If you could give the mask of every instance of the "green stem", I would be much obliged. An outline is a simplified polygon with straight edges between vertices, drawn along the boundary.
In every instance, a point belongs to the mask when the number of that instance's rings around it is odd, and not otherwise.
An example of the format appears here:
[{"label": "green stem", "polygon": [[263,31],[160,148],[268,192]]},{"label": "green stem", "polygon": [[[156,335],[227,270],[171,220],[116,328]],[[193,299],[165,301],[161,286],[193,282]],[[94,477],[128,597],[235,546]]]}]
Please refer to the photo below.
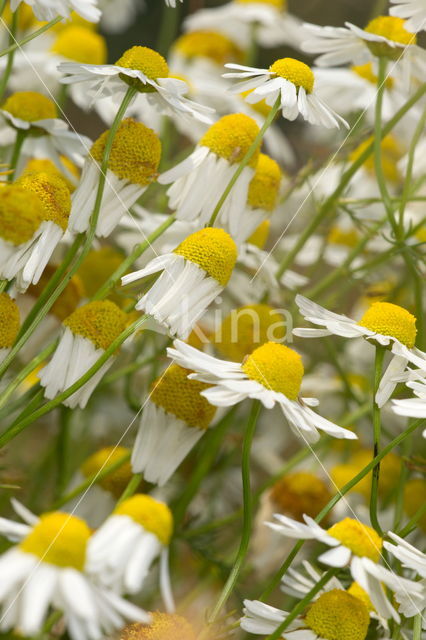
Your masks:
[{"label": "green stem", "polygon": [[46,636],[53,628],[58,621],[62,618],[63,614],[61,611],[54,611],[48,618],[42,628],[40,632],[35,636],[34,636],[33,640],[44,640]]},{"label": "green stem", "polygon": [[3,15],[6,5],[8,1],[9,0],[1,0],[0,5],[0,18]]},{"label": "green stem", "polygon": [[59,499],[62,495],[69,481],[69,459],[71,439],[71,430],[72,410],[67,407],[63,406],[60,409],[59,430],[56,449],[57,455],[57,480],[55,490],[56,497]]},{"label": "green stem", "polygon": [[222,608],[230,596],[236,584],[248,550],[250,540],[252,524],[252,500],[250,482],[250,460],[251,448],[257,422],[261,409],[261,402],[254,399],[244,438],[242,457],[242,468],[243,502],[244,507],[243,518],[243,529],[239,549],[233,566],[226,583],[211,615],[208,621],[210,625],[216,620]]},{"label": "green stem", "polygon": [[134,474],[131,478],[127,486],[117,502],[116,506],[120,505],[123,501],[133,496],[137,490],[140,485],[144,475],[140,474]]},{"label": "green stem", "polygon": [[413,627],[413,640],[421,640],[422,634],[422,626],[423,618],[421,613],[418,613],[418,614],[414,616]]},{"label": "green stem", "polygon": [[[0,102],[2,102],[12,70],[15,52],[15,49],[13,49],[8,52],[8,57],[5,69],[0,81]],[[19,7],[13,14],[11,27],[9,33],[9,43],[12,47],[15,41],[18,24],[18,19]]]},{"label": "green stem", "polygon": [[[382,372],[383,363],[385,352],[385,347],[377,344],[375,355],[374,380],[374,390],[372,411],[373,419],[373,438],[374,442],[373,453],[373,458],[376,459],[380,451],[381,429],[381,420],[380,409],[376,401],[376,395],[379,388]],[[377,462],[372,469],[372,480],[370,502],[370,517],[371,523],[375,530],[382,536],[383,533],[379,523],[377,514],[378,506],[378,498],[380,467],[380,462]]]},{"label": "green stem", "polygon": [[176,8],[167,7],[165,4],[162,9],[162,18],[157,46],[157,51],[166,57],[170,47],[177,35],[181,10],[181,6],[178,1]]},{"label": "green stem", "polygon": [[[27,131],[22,129],[17,129],[16,136],[9,168],[11,172],[8,175],[8,182],[13,182],[15,175],[18,162],[22,147],[27,135]],[[1,88],[0,90],[0,101],[1,99]]]},{"label": "green stem", "polygon": [[64,19],[60,15],[37,30],[30,34],[24,38],[19,42],[15,42],[0,52],[0,58],[14,51],[18,48],[22,47],[29,42],[48,30],[53,26]]},{"label": "green stem", "polygon": [[426,503],[424,503],[416,512],[404,527],[398,534],[401,537],[405,537],[415,529],[419,520],[426,514]]},{"label": "green stem", "polygon": [[209,222],[209,226],[213,226],[222,206],[226,200],[236,182],[244,169],[249,163],[251,159],[257,151],[265,133],[273,121],[280,108],[281,102],[281,96],[278,97],[256,137],[241,161],[219,200],[216,205]]},{"label": "green stem", "polygon": [[313,599],[316,594],[320,592],[323,587],[338,573],[339,569],[333,568],[328,570],[307,594],[296,605],[291,612],[272,634],[270,634],[265,640],[276,640],[281,637],[284,630],[288,628],[291,623],[303,612]]}]

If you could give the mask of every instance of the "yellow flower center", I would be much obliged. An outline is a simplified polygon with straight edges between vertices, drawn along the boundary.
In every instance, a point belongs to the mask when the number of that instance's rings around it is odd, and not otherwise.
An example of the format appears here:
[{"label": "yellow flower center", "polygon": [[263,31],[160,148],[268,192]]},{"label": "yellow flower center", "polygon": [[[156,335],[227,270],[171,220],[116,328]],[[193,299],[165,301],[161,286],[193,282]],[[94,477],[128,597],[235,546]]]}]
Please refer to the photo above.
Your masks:
[{"label": "yellow flower center", "polygon": [[[406,513],[410,518],[416,514],[418,510],[422,507],[425,501],[426,491],[426,480],[421,477],[416,477],[409,480],[404,487],[404,509]],[[424,512],[422,516],[418,521],[418,526],[424,531],[426,531],[426,515]]]},{"label": "yellow flower center", "polygon": [[322,638],[325,640],[363,640],[366,638],[370,620],[368,610],[363,602],[357,598],[343,590],[334,589],[321,595],[310,607],[305,618],[306,625]]},{"label": "yellow flower center", "polygon": [[136,623],[126,626],[121,632],[119,640],[196,640],[196,636],[194,630],[185,618],[178,615],[159,612],[154,612],[150,614],[152,619],[150,625]]},{"label": "yellow flower center", "polygon": [[409,348],[414,347],[417,332],[415,316],[402,307],[388,302],[374,302],[371,306],[364,314],[359,323],[359,325],[379,334],[390,336],[394,338]]},{"label": "yellow flower center", "polygon": [[0,295],[0,349],[6,348],[10,348],[14,343],[20,327],[20,316],[19,309],[14,299],[12,299],[7,293],[3,292]]},{"label": "yellow flower center", "polygon": [[215,345],[222,355],[233,361],[240,362],[256,348],[271,340],[280,341],[285,337],[285,325],[282,315],[266,304],[254,304],[244,306],[234,310],[225,318],[213,339]]},{"label": "yellow flower center", "polygon": [[177,365],[171,365],[164,373],[164,374],[153,383],[152,392],[150,398],[155,404],[162,407],[166,412],[175,416],[191,427],[195,427],[203,430],[207,429],[213,418],[216,412],[216,408],[211,405],[200,393],[211,385],[187,378],[190,371]]},{"label": "yellow flower center", "polygon": [[52,51],[68,59],[87,64],[104,65],[107,60],[107,48],[105,38],[92,30],[78,25],[71,25],[60,31],[52,48]]},{"label": "yellow flower center", "polygon": [[315,78],[313,73],[309,66],[299,60],[291,58],[284,58],[276,61],[269,67],[269,71],[287,80],[292,83],[298,88],[303,87],[307,93],[311,93],[313,91]]},{"label": "yellow flower center", "polygon": [[[366,32],[383,37],[390,41],[406,46],[416,44],[417,40],[415,35],[409,32],[405,28],[405,22],[402,18],[391,16],[378,16],[369,22],[365,30]],[[365,43],[368,47],[373,55],[380,57],[386,57],[393,60],[397,60],[401,54],[401,49],[398,47],[392,47],[384,42],[378,42],[366,41]]]},{"label": "yellow flower center", "polygon": [[[377,85],[377,76],[374,72],[372,62],[369,62],[362,65],[356,65],[351,67],[352,71],[375,86]],[[392,77],[388,76],[385,80],[385,85],[387,89],[392,89],[394,85],[394,81]]]},{"label": "yellow flower center", "polygon": [[169,508],[165,503],[157,501],[149,495],[141,494],[137,494],[132,497],[125,500],[114,510],[113,514],[127,516],[140,525],[147,531],[152,533],[157,536],[161,543],[165,545],[169,544],[173,529],[173,517]]},{"label": "yellow flower center", "polygon": [[348,548],[357,556],[369,558],[375,562],[379,562],[383,541],[374,529],[356,520],[350,518],[346,518],[329,528],[327,533],[341,542],[344,546]]},{"label": "yellow flower center", "polygon": [[289,515],[298,521],[303,522],[303,514],[307,514],[311,517],[315,518],[332,497],[329,488],[322,479],[313,473],[302,471],[298,471],[284,476],[276,482],[271,491],[271,499],[281,512]]},{"label": "yellow flower center", "polygon": [[[61,322],[74,311],[84,295],[84,290],[82,282],[78,276],[73,276],[63,291],[54,303],[48,313],[53,315],[61,321]],[[58,267],[48,264],[45,269],[39,281],[35,285],[31,285],[27,291],[27,294],[36,298],[40,295],[52,276],[56,273]]]},{"label": "yellow flower center", "polygon": [[242,53],[232,40],[221,34],[213,31],[193,31],[185,34],[179,37],[174,44],[174,50],[183,56],[189,59],[200,57],[206,58],[221,66],[229,62],[237,62],[242,60]]},{"label": "yellow flower center", "polygon": [[86,555],[86,547],[91,534],[89,527],[83,520],[65,513],[53,512],[41,516],[40,520],[19,546],[22,551],[35,555],[45,563],[52,564],[62,568],[70,567],[80,571],[84,570]]},{"label": "yellow flower center", "polygon": [[369,613],[375,612],[375,609],[368,594],[357,582],[353,582],[347,590],[348,593],[357,598],[364,603],[366,608]]},{"label": "yellow flower center", "polygon": [[257,228],[247,240],[246,242],[255,246],[259,248],[259,249],[263,249],[268,239],[270,231],[270,227],[271,225],[270,220],[263,220]]},{"label": "yellow flower center", "polygon": [[106,245],[98,249],[90,251],[77,272],[83,283],[84,288],[88,298],[92,298],[101,286],[116,270],[120,265],[124,259],[124,255],[111,246]]},{"label": "yellow flower center", "polygon": [[[253,143],[259,132],[259,127],[253,118],[244,114],[231,114],[221,118],[209,128],[200,141],[199,145],[208,147],[215,155],[224,158],[231,164],[240,163],[243,158]],[[255,168],[258,160],[259,150],[257,150],[250,161],[249,166]]]},{"label": "yellow flower center", "polygon": [[124,52],[124,54],[119,58],[115,64],[120,67],[132,69],[141,71],[146,76],[152,80],[159,78],[165,78],[169,76],[169,69],[166,61],[164,57],[154,50],[143,46],[133,46],[133,47]]},{"label": "yellow flower center", "polygon": [[389,281],[380,281],[368,286],[365,295],[365,302],[370,305],[374,302],[384,301],[390,294],[394,286],[394,283]]},{"label": "yellow flower center", "polygon": [[106,350],[125,328],[127,320],[126,314],[116,305],[112,302],[108,300],[96,301],[88,303],[77,309],[69,316],[64,320],[63,324],[71,330],[73,334],[81,336],[91,341],[96,348]]},{"label": "yellow flower center", "polygon": [[19,186],[14,185],[12,186],[6,186],[0,189],[0,237],[9,242],[15,245],[20,245],[30,240],[39,227],[44,218],[44,208],[42,203],[38,197],[33,193]]},{"label": "yellow flower center", "polygon": [[239,4],[264,4],[269,5],[275,7],[280,10],[282,10],[286,9],[287,5],[287,0],[233,0],[235,1]]},{"label": "yellow flower center", "polygon": [[[134,184],[138,184],[145,187],[158,178],[158,168],[161,156],[161,143],[156,133],[144,125],[129,118],[122,121],[115,135],[110,156],[108,167],[119,179],[128,181]],[[109,129],[96,140],[91,149],[91,155],[98,163],[102,162],[106,141],[109,134]]]},{"label": "yellow flower center", "polygon": [[[400,146],[392,135],[388,135],[381,141],[381,155],[383,172],[386,178],[393,183],[398,183],[400,179],[400,173],[397,165],[399,161],[403,156],[403,152]],[[370,137],[362,142],[349,156],[350,161],[352,162],[356,161],[359,157],[371,143],[374,137]],[[363,164],[364,168],[372,175],[375,176],[375,168],[374,157],[370,155],[370,156]]]},{"label": "yellow flower center", "polygon": [[15,184],[37,195],[43,206],[43,220],[54,222],[65,231],[67,227],[69,215],[71,210],[71,201],[70,192],[64,179],[59,175],[53,173],[43,172],[35,172],[22,175]]},{"label": "yellow flower center", "polygon": [[268,389],[283,394],[291,400],[296,400],[299,393],[304,373],[304,369],[301,357],[297,352],[284,345],[272,342],[268,342],[255,350],[245,361],[242,365],[243,370],[249,378],[258,382]]},{"label": "yellow flower center", "polygon": [[15,92],[8,98],[2,108],[15,117],[28,122],[32,122],[45,119],[52,119],[57,117],[57,111],[55,103],[47,97],[39,93],[30,91]]},{"label": "yellow flower center", "polygon": [[266,211],[271,212],[275,209],[277,202],[281,182],[282,174],[280,167],[274,160],[262,152],[259,156],[255,172],[249,186],[248,197],[248,204],[255,209],[262,209]]},{"label": "yellow flower center", "polygon": [[[338,488],[341,488],[362,470],[371,460],[373,456],[372,451],[363,449],[354,453],[349,459],[347,463],[336,465],[331,471],[331,476]],[[399,481],[401,464],[401,458],[390,452],[381,462],[380,469],[379,492],[381,496],[385,498],[389,496],[390,492],[395,489]],[[371,486],[371,471],[351,489],[357,493],[360,493],[368,502],[370,498]]]},{"label": "yellow flower center", "polygon": [[357,245],[359,239],[359,235],[355,229],[345,230],[337,226],[333,226],[330,231],[327,239],[329,244],[339,245],[351,248]]},{"label": "yellow flower center", "polygon": [[231,236],[222,229],[207,227],[191,234],[174,250],[175,254],[183,256],[187,260],[197,265],[220,284],[225,287],[230,278],[237,259],[237,248],[235,243]]},{"label": "yellow flower center", "polygon": [[[52,173],[63,178],[68,188],[71,193],[75,190],[75,186],[58,168],[51,160],[47,159],[34,158],[29,160],[24,170],[23,174],[44,172],[45,173]],[[61,163],[63,164],[68,171],[78,179],[80,176],[80,172],[77,166],[72,163],[66,156],[60,156]]]},{"label": "yellow flower center", "polygon": [[[130,459],[130,450],[124,447],[119,446],[115,447],[106,447],[97,451],[84,461],[80,468],[83,475],[88,478],[100,472],[106,467],[118,462],[126,456]],[[105,477],[96,480],[97,484],[117,498],[119,498],[128,484],[132,476],[132,472],[131,465],[128,459]]]}]

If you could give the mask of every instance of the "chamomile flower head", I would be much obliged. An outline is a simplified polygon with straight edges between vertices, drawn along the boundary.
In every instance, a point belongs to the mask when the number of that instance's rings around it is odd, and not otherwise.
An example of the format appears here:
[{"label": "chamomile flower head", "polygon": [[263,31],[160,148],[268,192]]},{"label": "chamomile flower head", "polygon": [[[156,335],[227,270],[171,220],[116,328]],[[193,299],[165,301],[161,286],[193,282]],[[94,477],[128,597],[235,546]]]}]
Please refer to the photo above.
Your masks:
[{"label": "chamomile flower head", "polygon": [[56,37],[51,49],[52,53],[66,59],[81,63],[101,65],[105,64],[107,60],[107,47],[105,38],[101,35],[90,28],[77,24],[71,24],[60,31]]},{"label": "chamomile flower head", "polygon": [[132,471],[129,461],[124,461],[111,473],[104,477],[96,478],[96,474],[101,472],[105,467],[117,463],[125,458],[130,452],[127,448],[120,446],[106,447],[100,449],[95,452],[84,461],[80,467],[80,472],[86,479],[95,476],[95,481],[97,485],[117,499],[121,496],[132,476]]},{"label": "chamomile flower head", "polygon": [[144,408],[138,433],[132,453],[132,466],[135,473],[142,472],[146,480],[161,486],[167,481],[205,432],[214,418],[216,410],[201,393],[208,388],[207,384],[188,378],[189,371],[177,365],[171,365],[165,371],[153,384],[149,399]]},{"label": "chamomile flower head", "polygon": [[119,592],[134,593],[140,590],[148,574],[152,564],[168,548],[173,530],[173,519],[172,514],[168,506],[148,495],[142,494],[137,494],[121,502],[93,535],[90,540],[88,570],[96,581]]},{"label": "chamomile flower head", "polygon": [[391,7],[389,11],[392,16],[405,19],[405,28],[407,31],[415,33],[422,30],[426,30],[426,7],[423,0],[390,0],[392,4],[397,5]]},{"label": "chamomile flower head", "polygon": [[[122,121],[114,137],[109,160],[99,219],[97,224],[96,235],[103,237],[108,236],[119,222],[121,218],[157,177],[157,172],[161,156],[161,143],[156,133],[143,124],[129,118]],[[101,165],[109,132],[108,129],[95,141],[85,162],[80,182],[73,196],[69,227],[72,232],[83,232],[89,228],[91,215],[94,208]]]},{"label": "chamomile flower head", "polygon": [[137,303],[136,310],[142,310],[153,317],[157,322],[167,328],[171,335],[187,338],[196,322],[201,318],[206,309],[228,283],[237,259],[237,247],[231,236],[222,229],[208,227],[188,235],[173,252],[156,257],[144,268],[122,278],[122,284],[125,285],[161,271],[161,275],[149,290]]},{"label": "chamomile flower head", "polygon": [[94,101],[106,96],[123,96],[130,85],[138,92],[133,100],[138,100],[138,95],[142,94],[152,106],[165,115],[175,114],[188,119],[194,118],[207,124],[211,124],[211,117],[213,110],[198,104],[185,97],[188,90],[186,83],[171,77],[166,59],[154,50],[143,46],[134,46],[124,52],[114,65],[100,64],[102,65],[67,62],[61,63],[58,68],[64,75],[61,80],[65,84],[72,84],[80,83],[84,88],[89,101],[87,106],[91,106]]},{"label": "chamomile flower head", "polygon": [[[197,220],[201,226],[207,224],[213,212],[214,207],[233,176],[239,164],[255,140],[260,128],[252,117],[240,113],[222,117],[208,129],[188,158],[160,176],[159,182],[163,184],[173,183],[167,192],[170,208],[174,210],[178,219],[190,221]],[[217,217],[217,224],[228,230],[235,227],[235,222],[240,223],[242,216],[246,210],[249,186],[254,175],[260,151],[257,150],[231,190]]]},{"label": "chamomile flower head", "polygon": [[15,11],[23,2],[31,6],[37,19],[41,21],[51,21],[59,16],[63,18],[69,18],[73,11],[86,20],[90,22],[98,22],[101,15],[97,0],[10,0],[11,11]]},{"label": "chamomile flower head", "polygon": [[46,173],[51,173],[58,175],[64,179],[71,194],[75,190],[75,186],[80,177],[80,173],[79,168],[66,157],[61,155],[60,160],[63,169],[58,168],[56,164],[51,159],[45,158],[33,158],[28,161],[22,173],[24,174],[31,173],[37,173],[41,172]]},{"label": "chamomile flower head", "polygon": [[126,626],[122,631],[119,640],[196,640],[195,631],[189,622],[182,616],[175,614],[156,611],[151,614],[151,624],[148,626],[137,623]]},{"label": "chamomile flower head", "polygon": [[218,67],[222,67],[226,62],[236,62],[242,59],[242,52],[232,39],[218,32],[205,30],[201,31],[190,31],[180,36],[174,43],[171,55],[172,59],[171,65],[173,69],[181,68],[184,69],[184,64],[190,64],[200,59],[206,60]]},{"label": "chamomile flower head", "polygon": [[[122,626],[128,620],[149,621],[149,616],[139,608],[123,600],[117,595],[93,584],[86,572],[88,561],[88,545],[92,530],[78,517],[60,512],[50,512],[37,517],[18,504],[15,509],[24,516],[29,524],[22,524],[2,519],[0,527],[1,534],[18,543],[0,557],[0,565],[3,578],[0,602],[3,608],[1,627],[2,631],[14,629],[28,637],[40,633],[50,607],[63,612],[67,632],[73,640],[92,637],[101,637],[103,632],[110,632]],[[10,606],[11,600],[15,603],[14,607]]]},{"label": "chamomile flower head", "polygon": [[[49,315],[55,317],[57,321],[61,322],[74,311],[85,296],[85,290],[82,282],[78,275],[74,275],[70,280],[65,288],[53,304],[49,311]],[[45,269],[38,283],[29,287],[26,292],[27,296],[37,299],[40,295],[48,283],[50,278],[54,276],[57,267],[52,264],[48,264]]]},{"label": "chamomile flower head", "polygon": [[274,504],[275,510],[288,515],[299,521],[303,521],[303,513],[315,518],[332,497],[329,488],[322,478],[315,474],[309,471],[297,471],[285,475],[274,484],[270,492],[270,498]]},{"label": "chamomile flower head", "polygon": [[237,83],[232,89],[232,93],[250,92],[245,99],[252,104],[264,100],[268,106],[273,107],[279,99],[279,105],[284,119],[295,120],[299,114],[309,123],[321,125],[328,128],[339,127],[341,123],[348,128],[346,121],[324,104],[315,91],[315,77],[311,68],[303,62],[293,58],[284,58],[275,61],[268,69],[255,68],[231,63],[224,66],[235,71],[224,74],[224,78],[236,78],[243,81]]},{"label": "chamomile flower head", "polygon": [[30,124],[34,123],[33,126],[37,127],[37,122],[57,117],[57,109],[55,103],[49,98],[43,94],[31,91],[16,92],[9,96],[1,109],[8,114],[13,125],[17,128],[29,128]]},{"label": "chamomile flower head", "polygon": [[[127,321],[127,315],[116,305],[110,301],[106,300],[87,303],[77,309],[63,321],[64,331],[50,362],[39,373],[41,385],[45,388],[45,396],[51,399],[72,385],[91,368],[126,327]],[[115,356],[111,356],[90,379],[86,384],[64,401],[65,405],[73,408],[77,406],[84,408],[98,383],[113,363]]]},{"label": "chamomile flower head", "polygon": [[0,292],[0,364],[8,354],[18,334],[20,326],[20,314],[18,306],[13,298],[6,292]]},{"label": "chamomile flower head", "polygon": [[0,192],[0,273],[2,278],[9,280],[14,278],[18,290],[25,291],[31,283],[37,283],[41,276],[45,267],[66,229],[70,210],[70,194],[66,183],[60,176],[49,173],[42,172],[23,175],[14,185],[4,187]]},{"label": "chamomile flower head", "polygon": [[266,408],[270,409],[279,404],[292,430],[306,441],[316,441],[319,437],[317,429],[322,430],[335,437],[342,438],[356,439],[356,435],[335,425],[311,410],[308,404],[316,405],[318,401],[311,399],[299,399],[299,393],[303,379],[304,369],[300,355],[285,345],[269,342],[257,348],[241,363],[220,360],[197,350],[176,339],[173,347],[168,349],[168,356],[183,367],[193,370],[189,377],[207,383],[211,387],[201,392],[212,405],[219,406],[232,406],[248,398],[259,399]]},{"label": "chamomile flower head", "polygon": [[386,302],[374,302],[358,322],[343,315],[330,312],[319,305],[298,294],[296,301],[302,316],[308,321],[325,328],[319,329],[294,329],[293,333],[298,336],[307,338],[334,335],[350,338],[364,337],[368,341],[375,342],[382,346],[390,348],[393,356],[382,378],[376,397],[376,401],[380,407],[390,398],[396,386],[395,377],[401,374],[409,362],[425,367],[426,355],[414,347],[417,332],[415,316],[401,306]]}]

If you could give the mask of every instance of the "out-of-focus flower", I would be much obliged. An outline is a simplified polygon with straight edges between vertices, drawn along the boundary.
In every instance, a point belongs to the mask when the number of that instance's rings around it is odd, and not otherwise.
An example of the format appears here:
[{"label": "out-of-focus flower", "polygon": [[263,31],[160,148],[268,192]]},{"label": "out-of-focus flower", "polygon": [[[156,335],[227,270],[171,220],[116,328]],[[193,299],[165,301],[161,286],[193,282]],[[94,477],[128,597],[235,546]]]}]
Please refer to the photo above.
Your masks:
[{"label": "out-of-focus flower", "polygon": [[[344,485],[355,477],[373,458],[373,452],[362,448],[360,451],[355,451],[350,457],[347,462],[343,462],[331,468],[330,473],[332,479],[338,489],[341,489]],[[379,491],[382,498],[386,499],[397,486],[399,482],[401,465],[401,459],[394,454],[390,453],[381,461],[380,470]],[[368,474],[358,483],[351,489],[352,492],[359,493],[368,501],[371,493],[371,473]]]},{"label": "out-of-focus flower", "polygon": [[45,21],[50,21],[59,16],[65,18],[69,18],[72,11],[74,11],[86,20],[90,22],[98,22],[102,13],[97,6],[97,0],[11,0],[10,5],[12,11],[16,11],[19,6],[23,2],[31,6],[38,20]]},{"label": "out-of-focus flower", "polygon": [[115,34],[124,32],[137,18],[138,13],[145,8],[145,4],[144,0],[99,0],[99,5],[102,12],[100,23],[101,29],[106,32]]},{"label": "out-of-focus flower", "polygon": [[[400,605],[400,611],[407,617],[411,617],[418,614],[424,614],[426,607],[426,555],[402,538],[389,530],[387,535],[391,538],[392,542],[384,542],[384,548],[402,563],[402,566],[418,574],[422,579],[418,585],[422,587],[420,603],[413,599],[410,592],[404,593],[399,593],[395,596]],[[425,621],[423,617],[422,627],[425,628]]]},{"label": "out-of-focus flower", "polygon": [[149,626],[137,623],[126,626],[121,632],[119,640],[191,640],[196,640],[195,631],[187,620],[181,616],[157,611],[150,613],[152,620]]},{"label": "out-of-focus flower", "polygon": [[5,359],[14,343],[19,331],[20,325],[20,316],[19,309],[14,299],[6,292],[0,292],[0,363]]}]

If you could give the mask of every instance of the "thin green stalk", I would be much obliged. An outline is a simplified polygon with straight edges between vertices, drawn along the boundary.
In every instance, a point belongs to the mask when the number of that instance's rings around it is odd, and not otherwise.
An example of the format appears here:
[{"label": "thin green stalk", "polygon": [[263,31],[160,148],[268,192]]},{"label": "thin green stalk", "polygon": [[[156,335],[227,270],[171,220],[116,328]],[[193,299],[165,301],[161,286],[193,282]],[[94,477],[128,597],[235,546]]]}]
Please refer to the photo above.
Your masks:
[{"label": "thin green stalk", "polygon": [[252,501],[250,481],[250,460],[251,448],[257,422],[261,409],[261,405],[260,401],[254,399],[252,406],[244,438],[242,456],[242,468],[243,502],[244,507],[243,520],[243,527],[239,549],[233,566],[226,583],[208,621],[210,625],[216,620],[222,608],[230,596],[236,584],[248,550],[250,540],[252,524]]},{"label": "thin green stalk", "polygon": [[143,478],[143,476],[140,472],[139,474],[134,474],[131,478],[127,486],[117,502],[116,506],[120,505],[123,501],[133,496],[137,490],[140,485]]},{"label": "thin green stalk", "polygon": [[162,14],[162,18],[157,46],[157,51],[163,55],[166,56],[172,43],[175,39],[178,31],[181,11],[181,6],[178,1],[176,8],[167,7],[163,2]]},{"label": "thin green stalk", "polygon": [[[17,164],[18,164],[19,158],[25,139],[26,139],[27,131],[22,129],[16,129],[16,136],[11,159],[9,167],[11,172],[9,173],[7,178],[8,182],[13,182],[15,176]],[[0,101],[2,96],[1,91],[1,87],[0,90]]]},{"label": "thin green stalk", "polygon": [[291,623],[301,614],[303,613],[306,608],[311,602],[316,594],[320,592],[323,587],[337,574],[339,569],[333,568],[328,570],[304,597],[297,604],[281,624],[277,628],[274,632],[267,637],[266,640],[276,640],[281,637],[284,630],[288,628]]},{"label": "thin green stalk", "polygon": [[414,616],[413,627],[413,640],[421,640],[422,636],[422,628],[423,618],[421,613],[418,613],[418,614]]},{"label": "thin green stalk", "polygon": [[397,533],[401,537],[405,537],[415,529],[419,520],[426,514],[426,503],[424,503],[416,512],[404,527]]},{"label": "thin green stalk", "polygon": [[8,0],[1,0],[0,5],[0,18],[3,14]]},{"label": "thin green stalk", "polygon": [[58,499],[61,497],[69,481],[69,466],[71,435],[71,422],[73,414],[70,408],[63,406],[60,407],[59,430],[57,438],[56,450],[57,472],[57,480],[55,490],[55,494]]},{"label": "thin green stalk", "polygon": [[[15,52],[14,48],[13,50],[9,51],[6,66],[3,74],[0,80],[0,102],[2,102],[12,70]],[[13,14],[11,27],[9,31],[9,44],[12,45],[15,41],[18,24],[19,6]]]},{"label": "thin green stalk", "polygon": [[115,382],[121,378],[137,371],[147,365],[153,362],[159,355],[155,355],[144,359],[141,359],[122,367],[105,376],[100,386],[104,386]]},{"label": "thin green stalk", "polygon": [[209,222],[209,226],[213,226],[222,206],[226,200],[236,182],[244,169],[248,164],[258,149],[263,139],[265,133],[272,123],[280,108],[281,102],[281,96],[278,96],[273,106],[259,132],[240,163],[216,205]]},{"label": "thin green stalk", "polygon": [[4,292],[7,289],[9,281],[7,280],[0,280],[0,293]]},{"label": "thin green stalk", "polygon": [[61,16],[59,16],[47,23],[37,30],[30,34],[24,38],[19,42],[15,42],[0,52],[0,58],[14,51],[18,48],[22,47],[29,42],[48,30],[63,19]]},{"label": "thin green stalk", "polygon": [[47,619],[40,632],[35,636],[33,640],[45,640],[48,633],[50,638],[50,632],[56,624],[62,618],[63,614],[61,611],[54,611]]},{"label": "thin green stalk", "polygon": [[412,438],[409,438],[403,443],[401,459],[401,469],[396,491],[394,517],[392,530],[397,531],[400,525],[403,514],[404,500],[404,488],[409,474],[408,469],[408,465],[404,462],[410,454],[412,445]]},{"label": "thin green stalk", "polygon": [[9,403],[4,407],[0,411],[0,421],[12,414],[19,409],[22,405],[26,405],[38,391],[40,388],[39,382],[30,388],[18,398],[14,401]]},{"label": "thin green stalk", "polygon": [[[383,458],[408,437],[418,428],[426,424],[426,420],[418,419],[409,426],[405,431],[400,434],[384,447],[380,453],[355,476],[339,490],[315,518],[316,522],[320,523],[343,497],[367,475],[371,472],[375,465],[379,463]],[[270,594],[280,582],[300,550],[306,540],[299,540],[293,548],[280,568],[271,579],[259,599],[263,600],[270,595]]]},{"label": "thin green stalk", "polygon": [[[373,439],[374,443],[373,452],[373,458],[376,459],[380,451],[381,431],[381,417],[380,408],[376,401],[376,395],[378,391],[382,375],[382,371],[385,349],[382,345],[377,345],[375,353],[374,380],[374,390],[372,411],[373,419]],[[378,517],[377,513],[378,507],[378,496],[380,469],[380,462],[377,462],[372,469],[372,480],[370,502],[370,517],[371,523],[375,530],[381,535],[383,534],[382,530],[378,521]]]}]

